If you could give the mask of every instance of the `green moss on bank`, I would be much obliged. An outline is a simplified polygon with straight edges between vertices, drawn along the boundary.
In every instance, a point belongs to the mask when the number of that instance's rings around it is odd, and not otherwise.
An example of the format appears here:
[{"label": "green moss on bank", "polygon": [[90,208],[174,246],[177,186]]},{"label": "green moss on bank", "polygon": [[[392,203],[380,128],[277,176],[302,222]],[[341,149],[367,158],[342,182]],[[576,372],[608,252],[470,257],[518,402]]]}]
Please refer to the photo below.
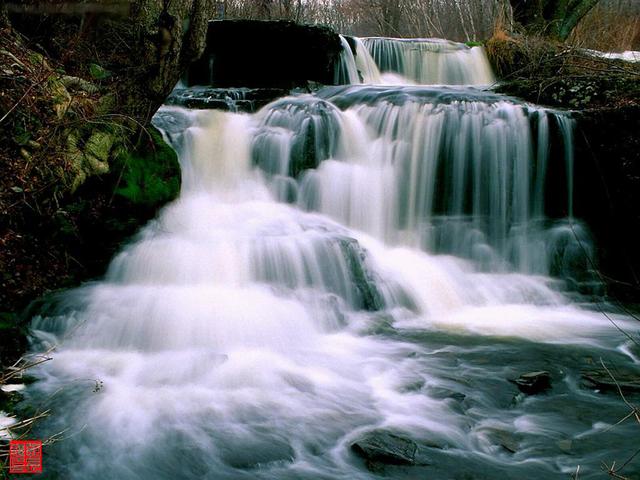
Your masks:
[{"label": "green moss on bank", "polygon": [[176,198],[179,192],[180,184],[180,169],[177,156],[174,150],[164,142],[159,131],[151,126],[146,132],[147,138],[140,141],[134,149],[120,153],[113,162],[112,171],[118,172],[119,178],[118,184],[114,193],[135,205],[147,208],[156,208]]},{"label": "green moss on bank", "polygon": [[[150,126],[131,137],[138,139],[134,145],[123,143],[120,126],[115,125],[78,131],[78,154],[83,162],[90,158],[106,166],[101,172],[95,171],[84,179],[75,190],[59,198],[56,208],[48,215],[29,215],[23,222],[28,226],[21,229],[20,246],[12,256],[13,268],[4,270],[2,274],[3,282],[10,287],[5,293],[9,301],[1,305],[9,312],[0,314],[0,368],[14,362],[26,349],[27,324],[20,314],[29,302],[53,290],[71,288],[88,279],[102,275],[110,259],[137,230],[156,215],[160,208],[178,196],[180,187],[180,169],[177,155],[164,141],[159,131]],[[39,272],[51,272],[48,276]]]}]

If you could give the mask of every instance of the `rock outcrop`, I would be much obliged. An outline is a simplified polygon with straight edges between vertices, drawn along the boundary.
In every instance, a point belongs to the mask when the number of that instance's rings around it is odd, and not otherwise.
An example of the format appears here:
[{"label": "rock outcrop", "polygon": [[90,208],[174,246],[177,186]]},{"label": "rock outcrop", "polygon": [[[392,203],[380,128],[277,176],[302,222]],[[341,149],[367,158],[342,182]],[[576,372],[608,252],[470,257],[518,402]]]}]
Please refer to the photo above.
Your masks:
[{"label": "rock outcrop", "polygon": [[203,85],[219,87],[271,87],[282,88],[305,87],[309,81],[330,85],[334,83],[334,67],[341,51],[340,37],[333,30],[321,26],[301,25],[285,21],[224,20],[211,22],[206,35],[207,45],[202,57],[189,68],[187,79],[188,85]]},{"label": "rock outcrop", "polygon": [[367,467],[371,470],[377,470],[383,465],[415,465],[418,446],[414,441],[387,431],[378,430],[369,432],[353,443],[351,446],[352,451],[365,460]]},{"label": "rock outcrop", "polygon": [[597,261],[609,294],[624,303],[640,304],[640,253],[638,246],[640,235],[640,136],[640,105],[630,104],[616,107],[584,110],[577,113],[575,184],[575,215],[586,220],[596,239]]}]

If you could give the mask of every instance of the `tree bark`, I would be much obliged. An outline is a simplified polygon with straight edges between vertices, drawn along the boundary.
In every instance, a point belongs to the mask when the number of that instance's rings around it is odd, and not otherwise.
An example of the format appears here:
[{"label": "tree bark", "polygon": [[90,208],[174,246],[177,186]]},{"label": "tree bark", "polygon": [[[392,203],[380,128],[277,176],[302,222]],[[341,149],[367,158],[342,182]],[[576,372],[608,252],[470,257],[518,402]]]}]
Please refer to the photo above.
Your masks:
[{"label": "tree bark", "polygon": [[133,103],[128,107],[137,118],[148,120],[162,103],[178,81],[190,63],[198,58],[205,48],[208,21],[216,17],[216,8],[214,0],[139,0],[133,6],[129,24],[132,29],[134,42],[130,58],[131,64],[127,70],[135,72],[133,76],[123,76],[122,80],[131,95],[147,99],[148,107],[141,110],[140,106]]},{"label": "tree bark", "polygon": [[509,0],[513,10],[515,21],[524,27],[528,33],[539,34],[562,41],[566,40],[582,18],[597,4],[600,0]]},{"label": "tree bark", "polygon": [[190,62],[198,58],[205,46],[208,21],[216,17],[216,2],[211,0],[101,0],[90,2],[74,0],[52,3],[47,0],[12,0],[7,3],[13,27],[36,44],[42,45],[45,52],[81,77],[91,64],[97,64],[108,73],[108,78],[101,83],[114,92],[117,102],[113,110],[120,115],[132,117],[140,123],[146,124],[178,81]]}]

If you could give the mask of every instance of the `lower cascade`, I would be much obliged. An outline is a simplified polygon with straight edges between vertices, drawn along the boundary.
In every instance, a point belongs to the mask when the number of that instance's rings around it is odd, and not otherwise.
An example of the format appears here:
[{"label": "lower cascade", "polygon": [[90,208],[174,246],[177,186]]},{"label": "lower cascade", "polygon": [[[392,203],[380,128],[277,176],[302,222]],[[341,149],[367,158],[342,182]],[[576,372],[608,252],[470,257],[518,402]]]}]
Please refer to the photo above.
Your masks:
[{"label": "lower cascade", "polygon": [[[113,260],[104,279],[60,295],[33,320],[36,351],[55,347],[54,359],[36,369],[37,381],[25,391],[28,400],[55,412],[41,427],[43,435],[64,432],[65,440],[51,446],[46,470],[57,479],[372,479],[387,474],[398,478],[567,479],[580,464],[580,479],[599,478],[601,462],[632,455],[634,425],[608,428],[629,412],[615,396],[604,396],[584,387],[581,375],[598,358],[621,365],[638,365],[640,352],[614,327],[631,328],[632,320],[620,314],[601,315],[576,291],[593,283],[593,246],[587,226],[572,216],[573,121],[568,113],[538,107],[482,90],[463,87],[347,85],[281,98],[252,114],[164,106],[153,120],[179,154],[183,181],[180,197],[161,211]],[[383,71],[396,69],[400,60],[416,81],[423,78],[402,52],[379,49],[378,39],[361,40]],[[536,375],[515,381],[522,373],[543,370],[544,394],[530,395]]]}]

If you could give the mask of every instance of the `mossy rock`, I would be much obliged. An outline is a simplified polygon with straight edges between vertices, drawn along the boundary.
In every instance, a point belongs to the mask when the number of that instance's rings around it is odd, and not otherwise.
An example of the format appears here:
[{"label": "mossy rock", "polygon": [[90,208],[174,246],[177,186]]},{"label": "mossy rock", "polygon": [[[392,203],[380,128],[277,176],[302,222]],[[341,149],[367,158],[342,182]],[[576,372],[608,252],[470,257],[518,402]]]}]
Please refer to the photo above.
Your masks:
[{"label": "mossy rock", "polygon": [[90,174],[99,174],[109,172],[109,166],[108,162],[115,139],[114,135],[107,132],[99,131],[93,133],[86,142],[84,147],[85,159],[85,168],[87,168]]},{"label": "mossy rock", "polygon": [[176,198],[180,188],[180,167],[176,153],[163,139],[159,131],[153,127],[149,127],[133,150],[122,152],[115,157],[111,171],[117,175],[119,179],[114,193],[135,205],[151,208],[156,208]]},{"label": "mossy rock", "polygon": [[53,104],[53,108],[58,119],[60,120],[64,117],[72,102],[71,96],[65,87],[64,83],[57,76],[53,75],[47,80],[47,87],[50,93],[50,97]]}]

